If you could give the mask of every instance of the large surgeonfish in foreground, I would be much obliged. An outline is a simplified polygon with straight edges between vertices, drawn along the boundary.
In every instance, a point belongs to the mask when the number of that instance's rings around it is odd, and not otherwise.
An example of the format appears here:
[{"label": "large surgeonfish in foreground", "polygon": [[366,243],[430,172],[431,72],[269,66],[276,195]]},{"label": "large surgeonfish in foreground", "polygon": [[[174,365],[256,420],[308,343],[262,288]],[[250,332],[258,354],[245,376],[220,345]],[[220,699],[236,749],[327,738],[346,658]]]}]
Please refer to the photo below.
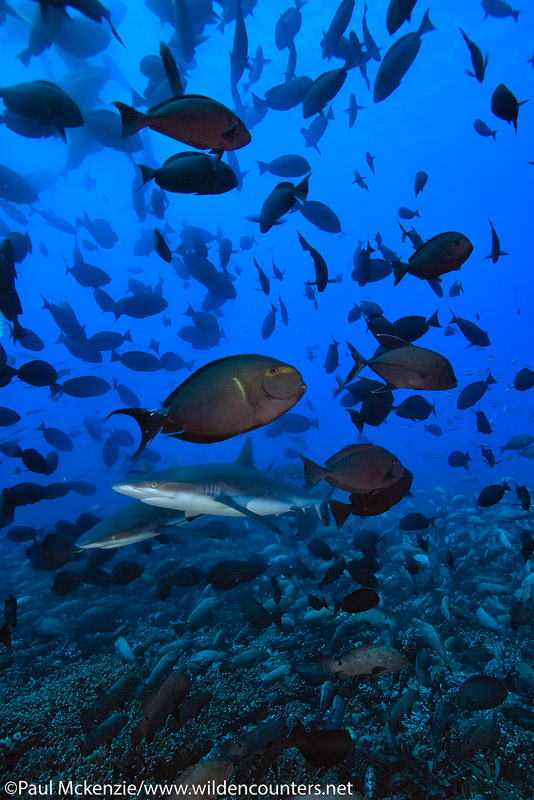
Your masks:
[{"label": "large surgeonfish in foreground", "polygon": [[138,481],[121,482],[113,485],[113,489],[149,505],[182,510],[188,519],[204,514],[228,516],[247,516],[279,532],[277,528],[261,518],[265,516],[277,516],[296,509],[321,505],[321,498],[312,496],[288,482],[274,478],[256,468],[253,461],[251,439],[247,438],[236,462],[185,466],[154,473]]},{"label": "large surgeonfish in foreground", "polygon": [[252,354],[244,354],[222,358],[205,365],[192,374],[163,401],[163,410],[125,408],[116,410],[107,415],[123,414],[133,417],[140,426],[142,435],[141,443],[133,457],[139,455],[146,445],[161,431],[181,440],[199,443],[210,443],[222,441],[238,434],[248,432],[271,422],[293,407],[304,394],[306,387],[300,374],[295,368],[274,358]]}]

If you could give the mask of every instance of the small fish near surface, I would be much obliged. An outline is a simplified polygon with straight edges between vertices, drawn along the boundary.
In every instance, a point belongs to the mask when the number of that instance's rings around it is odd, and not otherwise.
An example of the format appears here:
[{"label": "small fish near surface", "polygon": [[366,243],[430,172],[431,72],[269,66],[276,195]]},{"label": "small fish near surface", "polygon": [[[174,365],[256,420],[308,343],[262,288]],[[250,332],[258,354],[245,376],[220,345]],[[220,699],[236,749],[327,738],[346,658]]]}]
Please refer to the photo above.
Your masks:
[{"label": "small fish near surface", "polygon": [[517,134],[517,121],[520,106],[527,102],[526,100],[519,102],[515,96],[508,88],[505,84],[499,84],[492,95],[491,102],[491,109],[494,114],[501,119],[513,125],[515,131]]},{"label": "small fish near surface", "polygon": [[400,84],[404,76],[415,59],[421,46],[421,35],[436,29],[429,19],[429,14],[427,10],[417,31],[406,34],[396,41],[386,53],[380,65],[375,81],[373,92],[374,102],[378,103],[386,99]]},{"label": "small fish near surface", "polygon": [[258,222],[260,227],[260,232],[265,233],[269,231],[274,225],[281,224],[279,220],[285,214],[290,211],[299,199],[302,203],[306,200],[308,189],[309,173],[296,185],[290,182],[285,181],[278,184],[267,197],[264,202],[259,216],[249,218],[251,221]]},{"label": "small fish near surface", "polygon": [[410,21],[411,17],[411,13],[416,3],[416,0],[390,0],[387,11],[386,20],[387,28],[390,34],[394,34],[405,21]]}]

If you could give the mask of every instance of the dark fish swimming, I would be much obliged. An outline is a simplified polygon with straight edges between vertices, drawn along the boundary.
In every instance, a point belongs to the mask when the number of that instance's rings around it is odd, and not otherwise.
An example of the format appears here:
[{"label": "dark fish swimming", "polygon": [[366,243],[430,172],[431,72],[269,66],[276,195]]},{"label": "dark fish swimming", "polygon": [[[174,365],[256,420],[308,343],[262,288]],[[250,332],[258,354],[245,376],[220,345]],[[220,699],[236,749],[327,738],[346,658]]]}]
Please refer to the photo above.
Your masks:
[{"label": "dark fish swimming", "polygon": [[305,392],[306,387],[299,372],[292,366],[265,356],[241,355],[224,358],[209,363],[194,373],[165,399],[162,411],[143,409],[119,409],[108,415],[125,414],[135,419],[141,430],[141,443],[133,457],[137,457],[159,432],[168,433],[175,438],[202,443],[221,441],[264,425],[272,421],[294,406]]},{"label": "dark fish swimming", "polygon": [[283,215],[290,211],[298,200],[304,202],[307,198],[309,174],[299,184],[295,185],[289,182],[282,182],[278,184],[272,192],[268,195],[263,204],[259,217],[250,217],[251,220],[259,223],[261,232],[265,233],[270,230],[273,225],[282,224],[278,221]]},{"label": "dark fish swimming", "polygon": [[476,119],[473,124],[474,130],[480,135],[484,137],[491,137],[495,140],[496,138],[497,130],[492,130],[484,121],[480,119]]},{"label": "dark fish swimming", "polygon": [[384,100],[400,85],[404,76],[415,59],[421,46],[421,39],[422,35],[435,29],[434,25],[431,23],[428,10],[427,10],[417,31],[406,34],[396,41],[387,52],[381,62],[374,84],[373,95],[375,104]]},{"label": "dark fish swimming", "polygon": [[391,485],[402,477],[404,470],[397,457],[383,448],[372,445],[361,444],[348,446],[329,458],[322,468],[306,457],[301,456],[304,466],[306,485],[308,489],[313,488],[320,480],[324,479],[333,486],[355,494],[365,494]]},{"label": "dark fish swimming", "polygon": [[476,78],[479,83],[483,82],[488,60],[488,52],[484,58],[478,46],[468,37],[464,31],[460,27],[460,30],[469,50],[474,71],[466,70],[469,75]]},{"label": "dark fish swimming", "polygon": [[7,109],[17,115],[37,121],[42,125],[49,125],[56,130],[61,138],[66,142],[65,128],[78,127],[84,123],[80,109],[71,97],[57,85],[48,81],[38,80],[30,82],[17,84],[9,87],[0,88],[0,94]]},{"label": "dark fish swimming", "polygon": [[390,34],[394,34],[405,21],[410,21],[411,17],[411,13],[417,0],[390,0],[387,11],[386,18],[386,22],[387,28]]},{"label": "dark fish swimming", "polygon": [[121,102],[114,103],[121,115],[123,128],[122,137],[129,137],[144,127],[148,127],[167,136],[199,149],[209,149],[215,152],[238,149],[248,144],[251,139],[250,133],[238,116],[220,102],[201,95],[181,95],[151,108],[144,114]]},{"label": "dark fish swimming", "polygon": [[266,172],[285,178],[292,177],[299,177],[310,172],[311,168],[309,163],[305,158],[300,155],[292,155],[279,156],[269,163],[257,161],[261,176]]},{"label": "dark fish swimming", "polygon": [[363,358],[353,346],[347,343],[355,363],[345,382],[350,382],[361,370],[364,366],[368,366],[377,374],[385,380],[388,388],[401,388],[439,390],[444,390],[453,388],[458,384],[450,363],[445,357],[435,352],[408,343],[393,336],[377,336],[379,342],[385,344],[389,348],[367,361]]},{"label": "dark fish swimming", "polygon": [[185,152],[176,154],[167,159],[161,167],[153,168],[140,164],[138,166],[141,172],[143,185],[153,179],[164,190],[178,193],[204,195],[226,193],[237,186],[237,178],[229,165],[213,156],[201,153]]},{"label": "dark fish swimming", "polygon": [[519,102],[515,96],[508,88],[505,84],[499,84],[493,93],[491,100],[491,111],[498,117],[513,125],[515,131],[517,134],[517,120],[519,111],[519,107],[527,101],[523,101]]},{"label": "dark fish swimming", "polygon": [[481,4],[485,14],[485,19],[489,16],[497,18],[504,18],[511,16],[517,23],[520,11],[521,10],[513,10],[512,6],[505,0],[482,0]]},{"label": "dark fish swimming", "polygon": [[435,236],[425,242],[409,259],[408,264],[394,262],[395,286],[408,273],[425,280],[438,279],[442,275],[451,271],[458,270],[472,253],[473,246],[467,237],[457,232],[446,232]]},{"label": "dark fish swimming", "polygon": [[0,524],[0,668],[2,772],[33,787],[57,772],[99,781],[168,786],[212,796],[223,783],[292,794],[345,794],[360,798],[532,798],[534,555],[531,272],[532,101],[533,53],[530,4],[501,0],[425,4],[411,0],[311,2],[286,0],[149,0],[139,3],[99,0],[0,0],[2,39],[0,207]]}]

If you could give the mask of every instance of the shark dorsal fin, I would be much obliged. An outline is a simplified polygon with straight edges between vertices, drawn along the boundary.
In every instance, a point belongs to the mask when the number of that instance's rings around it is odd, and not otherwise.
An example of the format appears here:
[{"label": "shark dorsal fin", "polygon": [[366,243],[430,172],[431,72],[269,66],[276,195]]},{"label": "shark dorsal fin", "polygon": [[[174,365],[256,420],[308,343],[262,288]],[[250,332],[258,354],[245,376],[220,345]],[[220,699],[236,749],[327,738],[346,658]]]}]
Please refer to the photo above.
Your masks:
[{"label": "shark dorsal fin", "polygon": [[241,450],[234,463],[240,466],[245,467],[252,469],[256,469],[256,467],[253,458],[252,439],[248,436],[243,445]]}]

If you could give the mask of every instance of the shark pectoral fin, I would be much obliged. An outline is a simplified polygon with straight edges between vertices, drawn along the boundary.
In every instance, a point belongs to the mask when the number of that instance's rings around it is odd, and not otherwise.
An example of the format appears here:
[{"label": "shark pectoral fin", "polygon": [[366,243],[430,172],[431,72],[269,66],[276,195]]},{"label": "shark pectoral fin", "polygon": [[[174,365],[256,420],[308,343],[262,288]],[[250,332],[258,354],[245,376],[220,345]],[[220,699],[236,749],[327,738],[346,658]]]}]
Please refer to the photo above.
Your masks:
[{"label": "shark pectoral fin", "polygon": [[185,520],[188,522],[192,521],[204,515],[202,514],[188,514],[186,511],[185,516]]},{"label": "shark pectoral fin", "polygon": [[158,535],[166,533],[171,534],[183,534],[182,528],[190,521],[204,515],[196,515],[191,517],[184,517],[183,520],[178,520],[172,523],[162,524],[156,528]]},{"label": "shark pectoral fin", "polygon": [[261,516],[251,511],[245,506],[238,503],[229,496],[225,494],[220,494],[212,498],[217,502],[232,508],[247,517],[254,520],[259,523],[280,535],[282,535],[282,531],[273,523]]},{"label": "shark pectoral fin", "polygon": [[262,405],[264,398],[260,391],[247,382],[234,376],[232,379],[238,388],[244,400],[252,407],[257,408]]}]

